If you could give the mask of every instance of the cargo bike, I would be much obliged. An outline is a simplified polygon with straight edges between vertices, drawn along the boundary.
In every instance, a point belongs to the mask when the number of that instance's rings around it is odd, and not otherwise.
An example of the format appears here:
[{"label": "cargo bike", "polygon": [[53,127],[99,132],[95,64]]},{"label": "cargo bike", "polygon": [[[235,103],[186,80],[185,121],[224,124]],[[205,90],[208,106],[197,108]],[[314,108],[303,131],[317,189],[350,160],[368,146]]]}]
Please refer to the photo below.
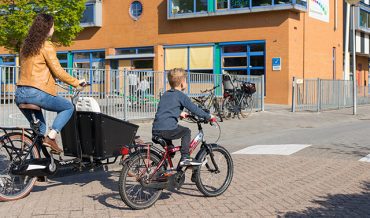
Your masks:
[{"label": "cargo bike", "polygon": [[35,118],[34,110],[41,110],[37,105],[22,105],[23,109],[32,111],[33,122],[31,124],[31,128],[0,127],[0,201],[7,201],[20,199],[28,195],[34,186],[36,181],[52,175],[56,173],[58,169],[66,167],[74,167],[80,170],[85,169],[93,169],[98,166],[115,163],[121,156],[121,149],[125,145],[134,143],[136,133],[138,126],[101,113],[96,108],[96,101],[94,102],[92,98],[79,98],[80,90],[61,85],[59,86],[72,92],[71,100],[76,109],[72,117],[61,132],[64,155],[72,158],[63,158],[54,154],[48,149],[42,145],[43,135],[40,134],[40,122]]}]

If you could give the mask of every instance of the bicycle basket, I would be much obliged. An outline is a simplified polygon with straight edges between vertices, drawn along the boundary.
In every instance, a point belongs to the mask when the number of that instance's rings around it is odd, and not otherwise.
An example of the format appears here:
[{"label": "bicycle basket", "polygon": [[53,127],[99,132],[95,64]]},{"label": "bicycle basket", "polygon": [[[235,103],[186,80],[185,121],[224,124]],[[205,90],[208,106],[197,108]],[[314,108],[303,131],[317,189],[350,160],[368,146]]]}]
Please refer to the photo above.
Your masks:
[{"label": "bicycle basket", "polygon": [[247,82],[243,82],[241,87],[244,92],[248,94],[252,94],[256,92],[256,88],[254,83]]}]

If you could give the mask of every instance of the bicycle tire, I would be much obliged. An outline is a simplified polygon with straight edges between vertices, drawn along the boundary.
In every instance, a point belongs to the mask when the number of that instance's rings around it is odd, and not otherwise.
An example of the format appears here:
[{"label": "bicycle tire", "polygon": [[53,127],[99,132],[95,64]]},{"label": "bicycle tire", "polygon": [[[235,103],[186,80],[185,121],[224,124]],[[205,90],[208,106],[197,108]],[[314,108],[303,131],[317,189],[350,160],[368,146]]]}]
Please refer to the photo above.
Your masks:
[{"label": "bicycle tire", "polygon": [[244,98],[242,104],[243,102],[243,107],[245,111],[244,116],[242,117],[246,118],[250,115],[254,107],[254,102],[253,95],[249,95]]},{"label": "bicycle tire", "polygon": [[[144,152],[138,153],[131,157],[129,161],[124,165],[121,171],[119,179],[119,191],[121,198],[125,204],[131,208],[132,209],[138,210],[143,209],[150,207],[155,204],[155,203],[159,198],[160,197],[163,190],[164,189],[155,189],[156,191],[152,197],[145,202],[141,203],[134,202],[130,197],[128,193],[126,192],[127,180],[129,177],[133,177],[133,175],[136,175],[134,171],[130,170],[132,166],[139,161],[144,160],[148,160],[146,151]],[[155,166],[160,162],[160,158],[154,153],[150,151],[150,160],[155,163],[154,167]],[[140,181],[139,184],[140,186]]]},{"label": "bicycle tire", "polygon": [[[16,193],[8,194],[4,193],[6,188],[6,186],[4,183],[6,179],[2,179],[1,176],[6,176],[1,173],[3,173],[2,169],[0,169],[0,182],[3,183],[2,187],[0,183],[0,201],[10,201],[17,200],[23,198],[29,194],[33,188],[34,185],[37,179],[36,177],[30,177],[25,186],[22,187],[21,190]],[[2,154],[2,148],[11,141],[15,144],[15,142],[22,142],[22,137],[24,140],[24,148],[30,148],[32,144],[32,140],[30,137],[19,132],[8,133],[8,138],[9,140],[0,144],[0,156],[4,157],[4,154]],[[30,154],[33,155],[29,158],[33,158],[35,159],[39,158],[39,153],[37,150],[36,146],[34,146]],[[15,179],[15,178],[22,179],[23,177],[26,178],[29,176],[17,176],[13,175],[9,174],[11,175],[6,175],[9,177],[13,180],[13,184]],[[1,159],[0,160],[0,168],[5,162],[5,160]],[[8,169],[4,169],[4,174],[6,170],[10,170]],[[10,156],[9,158],[8,156],[9,160],[10,162]],[[8,174],[11,172],[7,172]],[[10,153],[13,154],[13,152]]]},{"label": "bicycle tire", "polygon": [[[217,188],[214,188],[214,190],[209,190],[208,187],[210,185],[204,184],[204,183],[203,179],[202,181],[202,173],[207,171],[210,172],[212,171],[210,164],[214,165],[210,157],[210,153],[208,153],[205,148],[201,152],[199,156],[199,160],[203,163],[196,171],[195,169],[195,182],[198,189],[201,193],[208,197],[215,197],[220,195],[225,192],[230,185],[233,177],[233,162],[232,158],[230,154],[223,146],[212,147],[212,151],[215,155],[217,152],[219,153],[225,158],[227,165],[226,177],[221,186]],[[214,178],[210,181],[216,181],[214,182],[221,181],[218,179],[214,179]],[[220,159],[218,159],[217,162],[220,163]],[[202,168],[206,168],[207,169],[203,171]],[[212,172],[216,175],[217,172]],[[206,159],[208,161],[205,163]]]},{"label": "bicycle tire", "polygon": [[220,106],[217,100],[217,98],[214,98],[213,101],[213,107],[214,107],[218,117],[219,117],[221,123],[222,121],[223,123],[223,118],[221,108],[220,110]]},{"label": "bicycle tire", "polygon": [[222,104],[222,108],[223,116],[227,121],[229,119],[233,116],[235,116],[235,114],[233,110],[233,109],[235,106],[235,100],[234,100],[230,97],[228,97],[224,99]]}]

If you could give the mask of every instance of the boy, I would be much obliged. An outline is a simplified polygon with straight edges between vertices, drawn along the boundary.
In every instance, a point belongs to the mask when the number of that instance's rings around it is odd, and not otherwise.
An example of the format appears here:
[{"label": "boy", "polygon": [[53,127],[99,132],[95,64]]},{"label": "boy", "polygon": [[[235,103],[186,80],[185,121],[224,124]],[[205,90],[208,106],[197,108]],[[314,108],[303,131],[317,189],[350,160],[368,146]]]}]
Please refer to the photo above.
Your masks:
[{"label": "boy", "polygon": [[185,118],[187,113],[181,111],[185,108],[198,116],[214,122],[215,118],[201,109],[191,102],[190,98],[182,92],[187,88],[186,73],[182,68],[176,68],[168,71],[168,79],[171,89],[165,92],[162,96],[159,103],[157,112],[153,123],[152,134],[163,138],[166,140],[181,139],[181,155],[180,166],[193,166],[200,165],[203,163],[191,158],[189,153],[191,137],[191,132],[189,128],[178,125],[178,117]]}]

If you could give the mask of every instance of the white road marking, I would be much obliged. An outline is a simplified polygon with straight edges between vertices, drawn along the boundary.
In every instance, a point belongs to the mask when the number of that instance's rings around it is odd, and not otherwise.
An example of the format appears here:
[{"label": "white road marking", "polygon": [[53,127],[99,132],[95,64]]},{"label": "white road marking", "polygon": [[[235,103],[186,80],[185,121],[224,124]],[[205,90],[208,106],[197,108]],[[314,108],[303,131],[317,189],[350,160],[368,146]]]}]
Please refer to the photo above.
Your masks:
[{"label": "white road marking", "polygon": [[290,155],[299,151],[307,147],[311,146],[312,145],[304,144],[279,144],[275,145],[258,145],[250,146],[238,151],[237,151],[232,154],[253,154],[272,155]]},{"label": "white road marking", "polygon": [[366,162],[370,162],[370,154],[368,154],[368,155],[360,159],[359,160],[359,161]]}]

